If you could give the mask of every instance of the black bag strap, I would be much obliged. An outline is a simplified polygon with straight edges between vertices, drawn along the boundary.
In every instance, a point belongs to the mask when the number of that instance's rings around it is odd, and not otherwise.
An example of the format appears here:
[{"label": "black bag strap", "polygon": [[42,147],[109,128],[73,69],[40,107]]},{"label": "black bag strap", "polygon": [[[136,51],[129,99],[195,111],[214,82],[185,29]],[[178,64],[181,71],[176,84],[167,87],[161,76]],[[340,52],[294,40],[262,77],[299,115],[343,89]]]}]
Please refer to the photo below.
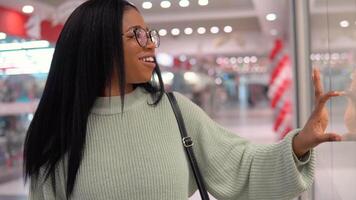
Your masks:
[{"label": "black bag strap", "polygon": [[198,166],[192,147],[194,144],[191,138],[187,134],[187,133],[182,115],[174,94],[171,92],[165,94],[167,94],[167,95],[175,115],[178,124],[182,139],[183,146],[185,147],[186,152],[189,159],[190,165],[192,170],[199,190],[202,200],[209,200],[209,197],[204,183],[203,178],[199,170]]}]

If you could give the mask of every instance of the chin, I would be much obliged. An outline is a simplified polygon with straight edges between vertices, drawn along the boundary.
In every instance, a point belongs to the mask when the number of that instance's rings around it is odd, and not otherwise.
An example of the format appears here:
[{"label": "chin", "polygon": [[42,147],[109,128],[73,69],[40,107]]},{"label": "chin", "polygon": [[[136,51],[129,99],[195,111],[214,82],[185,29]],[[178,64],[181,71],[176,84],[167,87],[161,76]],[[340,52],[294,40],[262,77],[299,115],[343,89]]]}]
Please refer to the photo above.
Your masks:
[{"label": "chin", "polygon": [[144,77],[140,77],[138,80],[134,81],[135,84],[139,84],[146,83],[150,81],[152,76],[142,76]]},{"label": "chin", "polygon": [[150,81],[152,76],[150,76],[144,79],[146,80],[144,81],[145,83]]}]

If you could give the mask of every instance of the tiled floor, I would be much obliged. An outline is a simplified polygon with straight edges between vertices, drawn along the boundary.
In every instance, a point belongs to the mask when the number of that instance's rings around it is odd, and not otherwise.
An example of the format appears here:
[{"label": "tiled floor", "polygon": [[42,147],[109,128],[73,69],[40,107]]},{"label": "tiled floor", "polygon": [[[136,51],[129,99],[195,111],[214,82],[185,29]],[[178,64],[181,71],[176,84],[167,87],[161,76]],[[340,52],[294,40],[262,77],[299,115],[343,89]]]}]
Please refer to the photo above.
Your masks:
[{"label": "tiled floor", "polygon": [[[242,137],[247,138],[254,142],[261,143],[269,143],[275,141],[275,136],[272,130],[272,118],[273,114],[270,109],[262,108],[258,108],[250,110],[241,109],[234,107],[235,109],[227,108],[215,114],[214,119],[219,123],[228,129]],[[25,187],[22,179],[18,179],[0,185],[0,200],[25,200],[27,192],[27,187]],[[195,200],[199,199],[199,194],[195,194],[190,200]]]}]

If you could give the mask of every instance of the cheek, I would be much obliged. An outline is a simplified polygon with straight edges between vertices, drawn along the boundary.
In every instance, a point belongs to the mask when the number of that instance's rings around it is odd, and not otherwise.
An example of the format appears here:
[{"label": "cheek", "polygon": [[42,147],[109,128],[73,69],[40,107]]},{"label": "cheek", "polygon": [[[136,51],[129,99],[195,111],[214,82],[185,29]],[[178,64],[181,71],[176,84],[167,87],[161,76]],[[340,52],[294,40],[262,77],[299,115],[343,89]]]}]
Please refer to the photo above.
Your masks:
[{"label": "cheek", "polygon": [[133,45],[127,44],[128,45],[124,45],[125,53],[124,51],[125,67],[126,73],[132,73],[130,72],[136,69],[134,68],[137,68],[140,63],[139,64],[138,56],[137,56],[139,52]]},{"label": "cheek", "polygon": [[138,58],[137,56],[139,52],[139,49],[135,48],[135,46],[129,43],[125,43],[127,44],[124,44],[124,49],[125,49],[124,53],[125,61],[125,66],[130,66],[138,62]]},{"label": "cheek", "polygon": [[143,51],[136,47],[128,45],[126,45],[125,47],[124,45],[125,51],[124,55],[125,57],[125,61],[126,81],[128,83],[142,83],[146,82],[150,80],[152,75],[152,70],[141,63],[138,58],[138,54]]}]

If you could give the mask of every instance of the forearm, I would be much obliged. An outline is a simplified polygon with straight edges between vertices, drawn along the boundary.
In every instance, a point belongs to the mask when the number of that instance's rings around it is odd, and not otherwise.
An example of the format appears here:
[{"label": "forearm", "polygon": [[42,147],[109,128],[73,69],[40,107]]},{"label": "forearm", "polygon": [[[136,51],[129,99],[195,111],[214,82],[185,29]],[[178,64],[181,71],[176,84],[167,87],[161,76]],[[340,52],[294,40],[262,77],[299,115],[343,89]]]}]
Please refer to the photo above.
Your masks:
[{"label": "forearm", "polygon": [[[315,162],[313,153],[309,154],[303,161],[295,158],[292,148],[293,144],[293,138],[299,130],[294,130],[283,140],[278,144],[267,146],[262,146],[257,150],[252,163],[249,182],[249,197],[253,196],[253,199],[290,199],[296,196],[310,187],[313,181],[314,173],[314,168]],[[262,192],[259,194],[253,194],[257,190]]]}]

